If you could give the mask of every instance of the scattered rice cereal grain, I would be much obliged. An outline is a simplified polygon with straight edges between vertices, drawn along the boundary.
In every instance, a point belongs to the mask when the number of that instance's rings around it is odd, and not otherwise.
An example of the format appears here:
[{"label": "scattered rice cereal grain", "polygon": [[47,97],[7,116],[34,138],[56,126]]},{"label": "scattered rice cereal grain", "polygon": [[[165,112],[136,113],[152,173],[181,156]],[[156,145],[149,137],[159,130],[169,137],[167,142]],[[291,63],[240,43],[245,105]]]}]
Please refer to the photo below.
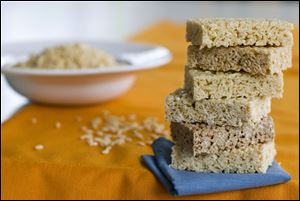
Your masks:
[{"label": "scattered rice cereal grain", "polygon": [[141,146],[146,146],[146,144],[142,141],[138,141],[137,144]]},{"label": "scattered rice cereal grain", "polygon": [[81,140],[91,139],[94,137],[90,134],[89,133],[85,134],[81,136],[80,137]]},{"label": "scattered rice cereal grain", "polygon": [[81,126],[81,130],[85,132],[87,129],[87,127],[85,126]]},{"label": "scattered rice cereal grain", "polygon": [[106,147],[102,152],[102,154],[108,154],[110,151],[112,147],[110,146]]},{"label": "scattered rice cereal grain", "polygon": [[150,136],[152,139],[156,139],[160,137],[159,136],[155,134],[151,134]]},{"label": "scattered rice cereal grain", "polygon": [[153,141],[149,140],[147,141],[146,142],[147,145],[152,145]]},{"label": "scattered rice cereal grain", "polygon": [[57,129],[61,128],[61,123],[60,122],[56,122],[55,126]]},{"label": "scattered rice cereal grain", "polygon": [[[80,138],[85,141],[91,146],[98,146],[104,148],[102,153],[107,155],[114,146],[119,146],[132,141],[132,137],[138,139],[137,144],[141,146],[152,145],[153,141],[161,136],[165,136],[169,134],[169,133],[165,128],[164,124],[159,123],[157,119],[153,117],[148,117],[144,119],[141,123],[136,120],[137,119],[135,114],[130,114],[126,116],[120,115],[122,116],[113,115],[108,111],[102,111],[102,116],[100,117],[93,118],[88,126],[81,126],[81,130],[85,133]],[[147,137],[147,139],[144,138]]]},{"label": "scattered rice cereal grain", "polygon": [[87,141],[87,142],[89,146],[98,146],[98,142],[94,141],[92,138]]},{"label": "scattered rice cereal grain", "polygon": [[44,145],[40,144],[36,145],[35,145],[34,149],[37,150],[43,150],[44,149]]},{"label": "scattered rice cereal grain", "polygon": [[126,137],[125,140],[129,142],[133,141],[132,140],[132,138],[128,137]]},{"label": "scattered rice cereal grain", "polygon": [[97,136],[103,136],[104,135],[103,131],[99,130],[97,130],[96,133]]},{"label": "scattered rice cereal grain", "polygon": [[144,139],[143,135],[139,132],[135,130],[134,131],[134,136],[137,138],[142,140],[143,139]]}]

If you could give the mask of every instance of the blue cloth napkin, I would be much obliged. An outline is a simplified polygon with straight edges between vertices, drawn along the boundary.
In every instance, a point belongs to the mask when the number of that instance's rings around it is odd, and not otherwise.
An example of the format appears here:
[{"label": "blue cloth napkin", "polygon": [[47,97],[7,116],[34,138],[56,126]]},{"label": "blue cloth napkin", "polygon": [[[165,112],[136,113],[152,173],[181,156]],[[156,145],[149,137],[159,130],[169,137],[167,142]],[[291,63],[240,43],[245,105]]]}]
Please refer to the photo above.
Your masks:
[{"label": "blue cloth napkin", "polygon": [[160,181],[171,194],[176,195],[182,195],[203,194],[208,193],[242,189],[264,186],[281,183],[289,181],[292,178],[274,161],[271,167],[268,169],[266,174],[257,173],[249,174],[239,174],[217,173],[198,173],[190,171],[182,171],[174,169],[169,166],[171,162],[171,148],[174,144],[172,142],[164,138],[158,138],[152,145],[155,156],[147,155],[143,155],[142,159],[145,164]]}]

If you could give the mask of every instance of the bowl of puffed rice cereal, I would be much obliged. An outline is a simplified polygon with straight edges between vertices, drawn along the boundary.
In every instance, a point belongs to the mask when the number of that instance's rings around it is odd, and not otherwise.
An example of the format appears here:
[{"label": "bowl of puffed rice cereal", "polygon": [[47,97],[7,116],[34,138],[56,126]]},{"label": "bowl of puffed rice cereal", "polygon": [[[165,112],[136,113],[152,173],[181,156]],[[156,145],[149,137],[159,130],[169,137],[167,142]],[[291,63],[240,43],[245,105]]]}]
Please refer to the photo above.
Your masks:
[{"label": "bowl of puffed rice cereal", "polygon": [[75,42],[71,41],[57,41],[55,42],[30,42],[3,44],[1,48],[1,70],[9,84],[13,89],[34,102],[53,104],[74,105],[93,104],[114,99],[120,96],[130,89],[136,78],[135,72],[162,66],[170,61],[172,57],[168,49],[163,47],[145,44],[125,42],[110,42],[88,41]]}]

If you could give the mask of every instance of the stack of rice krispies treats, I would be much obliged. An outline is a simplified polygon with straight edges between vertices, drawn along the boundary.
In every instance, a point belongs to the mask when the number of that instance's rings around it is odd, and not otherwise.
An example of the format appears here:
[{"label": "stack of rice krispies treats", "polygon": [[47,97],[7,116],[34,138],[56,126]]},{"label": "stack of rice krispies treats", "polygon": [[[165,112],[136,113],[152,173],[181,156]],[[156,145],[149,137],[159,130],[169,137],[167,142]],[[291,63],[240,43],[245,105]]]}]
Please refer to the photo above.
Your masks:
[{"label": "stack of rice krispies treats", "polygon": [[231,19],[213,18],[211,19],[191,19],[187,21],[186,30],[186,40],[192,44],[188,47],[187,64],[185,68],[185,76],[184,87],[178,89],[167,96],[165,104],[166,114],[166,119],[171,122],[171,131],[173,140],[175,144],[172,149],[172,167],[181,170],[188,170],[200,172],[231,173],[265,173],[276,155],[274,140],[275,135],[273,119],[267,114],[271,111],[271,98],[283,98],[283,71],[291,67],[293,38],[292,33],[293,25],[285,21],[262,19]]}]

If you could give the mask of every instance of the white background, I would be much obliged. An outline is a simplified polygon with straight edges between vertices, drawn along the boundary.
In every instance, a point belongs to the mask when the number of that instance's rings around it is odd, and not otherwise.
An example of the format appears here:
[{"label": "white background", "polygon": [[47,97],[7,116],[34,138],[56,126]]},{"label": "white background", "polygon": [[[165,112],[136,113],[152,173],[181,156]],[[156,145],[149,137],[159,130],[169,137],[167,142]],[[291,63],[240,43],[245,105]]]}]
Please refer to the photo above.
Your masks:
[{"label": "white background", "polygon": [[160,20],[171,20],[179,22],[184,22],[187,18],[194,17],[251,17],[276,18],[290,21],[294,23],[299,23],[299,2],[200,2],[91,2],[86,1],[82,2],[1,2],[1,43],[5,42],[43,39],[80,38],[105,39],[123,39],[137,32],[147,26]]}]

